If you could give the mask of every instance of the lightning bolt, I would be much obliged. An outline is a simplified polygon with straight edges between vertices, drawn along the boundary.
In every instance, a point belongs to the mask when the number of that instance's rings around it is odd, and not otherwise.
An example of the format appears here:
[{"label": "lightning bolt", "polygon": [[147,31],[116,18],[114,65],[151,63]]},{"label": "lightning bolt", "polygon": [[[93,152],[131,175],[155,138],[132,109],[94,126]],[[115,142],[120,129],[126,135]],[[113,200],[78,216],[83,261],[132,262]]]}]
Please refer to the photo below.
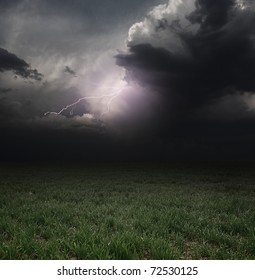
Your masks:
[{"label": "lightning bolt", "polygon": [[[111,109],[111,107],[113,100],[117,98],[121,92],[122,90],[122,88],[117,90],[112,94],[107,94],[99,96],[89,96],[83,97],[72,103],[66,106],[59,111],[55,112],[53,111],[49,111],[45,113],[44,112],[44,116],[53,115],[60,115],[65,111],[71,108],[70,115],[73,115],[76,104],[77,106],[81,101],[86,100],[98,100],[106,98],[109,98],[109,101],[107,102],[106,109],[102,114],[101,112],[100,118],[105,115],[109,113]],[[107,89],[113,89],[113,87],[107,87]],[[106,88],[105,86],[104,88]]]}]

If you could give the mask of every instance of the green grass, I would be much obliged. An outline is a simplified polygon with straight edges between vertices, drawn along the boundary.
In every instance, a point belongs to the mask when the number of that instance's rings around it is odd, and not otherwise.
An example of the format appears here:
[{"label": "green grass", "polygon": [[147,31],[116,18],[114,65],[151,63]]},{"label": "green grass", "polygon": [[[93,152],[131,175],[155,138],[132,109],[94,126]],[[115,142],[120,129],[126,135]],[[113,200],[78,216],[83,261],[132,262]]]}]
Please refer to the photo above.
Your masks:
[{"label": "green grass", "polygon": [[63,165],[51,164],[0,164],[0,259],[255,259],[255,164],[240,164],[216,163],[212,164],[172,163],[117,163]]}]

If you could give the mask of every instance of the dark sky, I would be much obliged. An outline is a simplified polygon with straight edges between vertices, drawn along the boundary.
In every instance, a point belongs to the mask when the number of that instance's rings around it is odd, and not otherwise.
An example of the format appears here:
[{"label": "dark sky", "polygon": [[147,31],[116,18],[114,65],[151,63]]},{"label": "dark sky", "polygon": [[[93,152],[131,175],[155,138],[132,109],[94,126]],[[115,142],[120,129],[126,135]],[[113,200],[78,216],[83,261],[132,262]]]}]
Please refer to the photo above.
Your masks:
[{"label": "dark sky", "polygon": [[254,159],[255,151],[255,8],[254,1],[243,0],[103,0],[0,0],[0,110],[1,160],[53,160],[144,159],[202,159],[211,160],[220,159],[235,160]]}]

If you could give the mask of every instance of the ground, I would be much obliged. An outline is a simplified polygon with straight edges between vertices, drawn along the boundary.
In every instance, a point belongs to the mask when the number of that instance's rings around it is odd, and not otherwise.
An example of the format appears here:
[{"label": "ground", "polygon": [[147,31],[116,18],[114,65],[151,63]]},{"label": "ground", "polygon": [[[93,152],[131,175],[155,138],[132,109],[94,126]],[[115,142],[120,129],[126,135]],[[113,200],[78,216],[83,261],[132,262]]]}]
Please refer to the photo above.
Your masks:
[{"label": "ground", "polygon": [[255,163],[216,162],[212,163],[176,162],[89,162],[85,163],[0,163],[0,259],[199,259],[255,259]]}]

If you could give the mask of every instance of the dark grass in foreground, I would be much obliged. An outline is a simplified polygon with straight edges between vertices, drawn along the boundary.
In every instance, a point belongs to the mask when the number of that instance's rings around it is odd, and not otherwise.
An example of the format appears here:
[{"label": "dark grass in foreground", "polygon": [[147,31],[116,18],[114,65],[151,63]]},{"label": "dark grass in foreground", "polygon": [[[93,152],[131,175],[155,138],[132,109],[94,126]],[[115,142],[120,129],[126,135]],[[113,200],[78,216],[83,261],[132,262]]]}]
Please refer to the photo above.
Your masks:
[{"label": "dark grass in foreground", "polygon": [[0,259],[255,259],[255,164],[235,164],[221,163],[217,164],[167,163],[141,163],[108,163],[76,165],[46,164],[42,165],[0,164]]}]

